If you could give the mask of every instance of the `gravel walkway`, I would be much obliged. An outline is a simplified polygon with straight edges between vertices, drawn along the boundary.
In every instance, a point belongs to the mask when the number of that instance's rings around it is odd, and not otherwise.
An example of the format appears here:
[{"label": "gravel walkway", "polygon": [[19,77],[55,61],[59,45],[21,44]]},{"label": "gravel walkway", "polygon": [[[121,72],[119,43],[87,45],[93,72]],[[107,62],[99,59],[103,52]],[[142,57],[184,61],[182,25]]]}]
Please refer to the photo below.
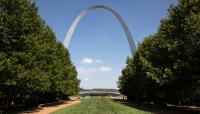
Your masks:
[{"label": "gravel walkway", "polygon": [[27,111],[25,111],[22,113],[19,114],[48,114],[55,111],[69,106],[74,105],[81,102],[79,99],[72,99],[67,101],[66,101],[61,104],[50,106],[39,107],[35,109]]}]

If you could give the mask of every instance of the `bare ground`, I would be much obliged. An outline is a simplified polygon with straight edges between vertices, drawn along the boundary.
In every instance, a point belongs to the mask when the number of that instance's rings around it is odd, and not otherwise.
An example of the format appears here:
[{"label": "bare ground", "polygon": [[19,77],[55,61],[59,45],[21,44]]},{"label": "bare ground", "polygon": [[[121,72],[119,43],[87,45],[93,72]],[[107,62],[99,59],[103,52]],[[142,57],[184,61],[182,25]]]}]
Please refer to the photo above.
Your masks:
[{"label": "bare ground", "polygon": [[74,105],[81,102],[79,99],[75,98],[70,98],[72,99],[63,102],[63,103],[55,105],[41,107],[35,108],[25,111],[24,111],[19,114],[48,114],[57,110],[67,107]]}]

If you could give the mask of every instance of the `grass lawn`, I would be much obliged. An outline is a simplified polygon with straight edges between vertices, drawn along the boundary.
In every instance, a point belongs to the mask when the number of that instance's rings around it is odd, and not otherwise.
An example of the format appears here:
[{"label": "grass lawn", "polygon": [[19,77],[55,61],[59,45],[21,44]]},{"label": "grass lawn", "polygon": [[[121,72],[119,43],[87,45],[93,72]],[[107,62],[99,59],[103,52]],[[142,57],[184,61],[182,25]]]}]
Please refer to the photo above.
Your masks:
[{"label": "grass lawn", "polygon": [[107,98],[89,98],[81,101],[81,103],[70,107],[64,108],[60,110],[56,111],[50,114],[151,114],[153,113],[144,111],[129,107],[125,105],[119,103]]}]

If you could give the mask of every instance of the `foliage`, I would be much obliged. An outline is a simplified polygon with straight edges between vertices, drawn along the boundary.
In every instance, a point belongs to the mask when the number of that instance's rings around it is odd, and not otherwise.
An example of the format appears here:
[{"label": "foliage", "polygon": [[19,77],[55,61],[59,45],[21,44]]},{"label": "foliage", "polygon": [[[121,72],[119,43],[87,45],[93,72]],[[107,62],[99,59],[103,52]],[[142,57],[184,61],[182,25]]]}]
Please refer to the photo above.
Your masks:
[{"label": "foliage", "polygon": [[199,102],[200,98],[200,0],[179,0],[178,6],[171,5],[168,10],[168,17],[162,19],[159,27],[157,33],[151,36],[147,37],[139,47],[135,54],[133,59],[128,57],[126,67],[122,71],[122,75],[119,79],[118,83],[121,93],[127,95],[130,100],[141,100],[148,101],[148,100],[160,103],[179,103],[188,102],[188,105],[192,100],[194,104],[195,103]]},{"label": "foliage", "polygon": [[26,0],[1,0],[0,3],[0,100],[0,104],[11,104],[11,102],[22,103],[29,102],[29,103],[33,102],[37,103],[44,102],[53,101],[57,99],[67,98],[67,96],[76,94],[79,90],[79,82],[80,82],[77,78],[77,72],[75,66],[71,63],[70,56],[68,52],[61,43],[57,40],[55,35],[50,28],[40,17],[38,13],[38,9],[33,1]]}]

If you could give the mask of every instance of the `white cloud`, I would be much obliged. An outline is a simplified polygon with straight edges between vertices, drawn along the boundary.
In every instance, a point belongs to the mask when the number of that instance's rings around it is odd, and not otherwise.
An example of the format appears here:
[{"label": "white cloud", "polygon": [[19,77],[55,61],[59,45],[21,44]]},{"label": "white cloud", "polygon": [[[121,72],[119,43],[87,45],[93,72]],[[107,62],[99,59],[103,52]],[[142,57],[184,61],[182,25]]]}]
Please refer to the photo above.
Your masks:
[{"label": "white cloud", "polygon": [[102,61],[98,59],[95,59],[95,60],[91,58],[86,58],[88,57],[84,58],[81,60],[81,64],[89,64],[98,63],[102,63]]},{"label": "white cloud", "polygon": [[97,59],[93,61],[96,63],[102,63],[102,61]]},{"label": "white cloud", "polygon": [[96,69],[94,68],[78,68],[77,70],[79,75],[88,75],[96,72]]},{"label": "white cloud", "polygon": [[92,64],[93,62],[94,61],[90,58],[84,58],[81,62],[81,64]]},{"label": "white cloud", "polygon": [[112,70],[112,68],[110,67],[100,67],[99,70],[101,72],[108,72]]},{"label": "white cloud", "polygon": [[90,79],[85,77],[85,78],[82,80],[87,81]]},{"label": "white cloud", "polygon": [[108,72],[112,71],[112,68],[110,67],[99,67],[97,68],[77,68],[78,74],[80,75],[87,76],[85,75],[90,75],[95,73],[104,72]]}]

